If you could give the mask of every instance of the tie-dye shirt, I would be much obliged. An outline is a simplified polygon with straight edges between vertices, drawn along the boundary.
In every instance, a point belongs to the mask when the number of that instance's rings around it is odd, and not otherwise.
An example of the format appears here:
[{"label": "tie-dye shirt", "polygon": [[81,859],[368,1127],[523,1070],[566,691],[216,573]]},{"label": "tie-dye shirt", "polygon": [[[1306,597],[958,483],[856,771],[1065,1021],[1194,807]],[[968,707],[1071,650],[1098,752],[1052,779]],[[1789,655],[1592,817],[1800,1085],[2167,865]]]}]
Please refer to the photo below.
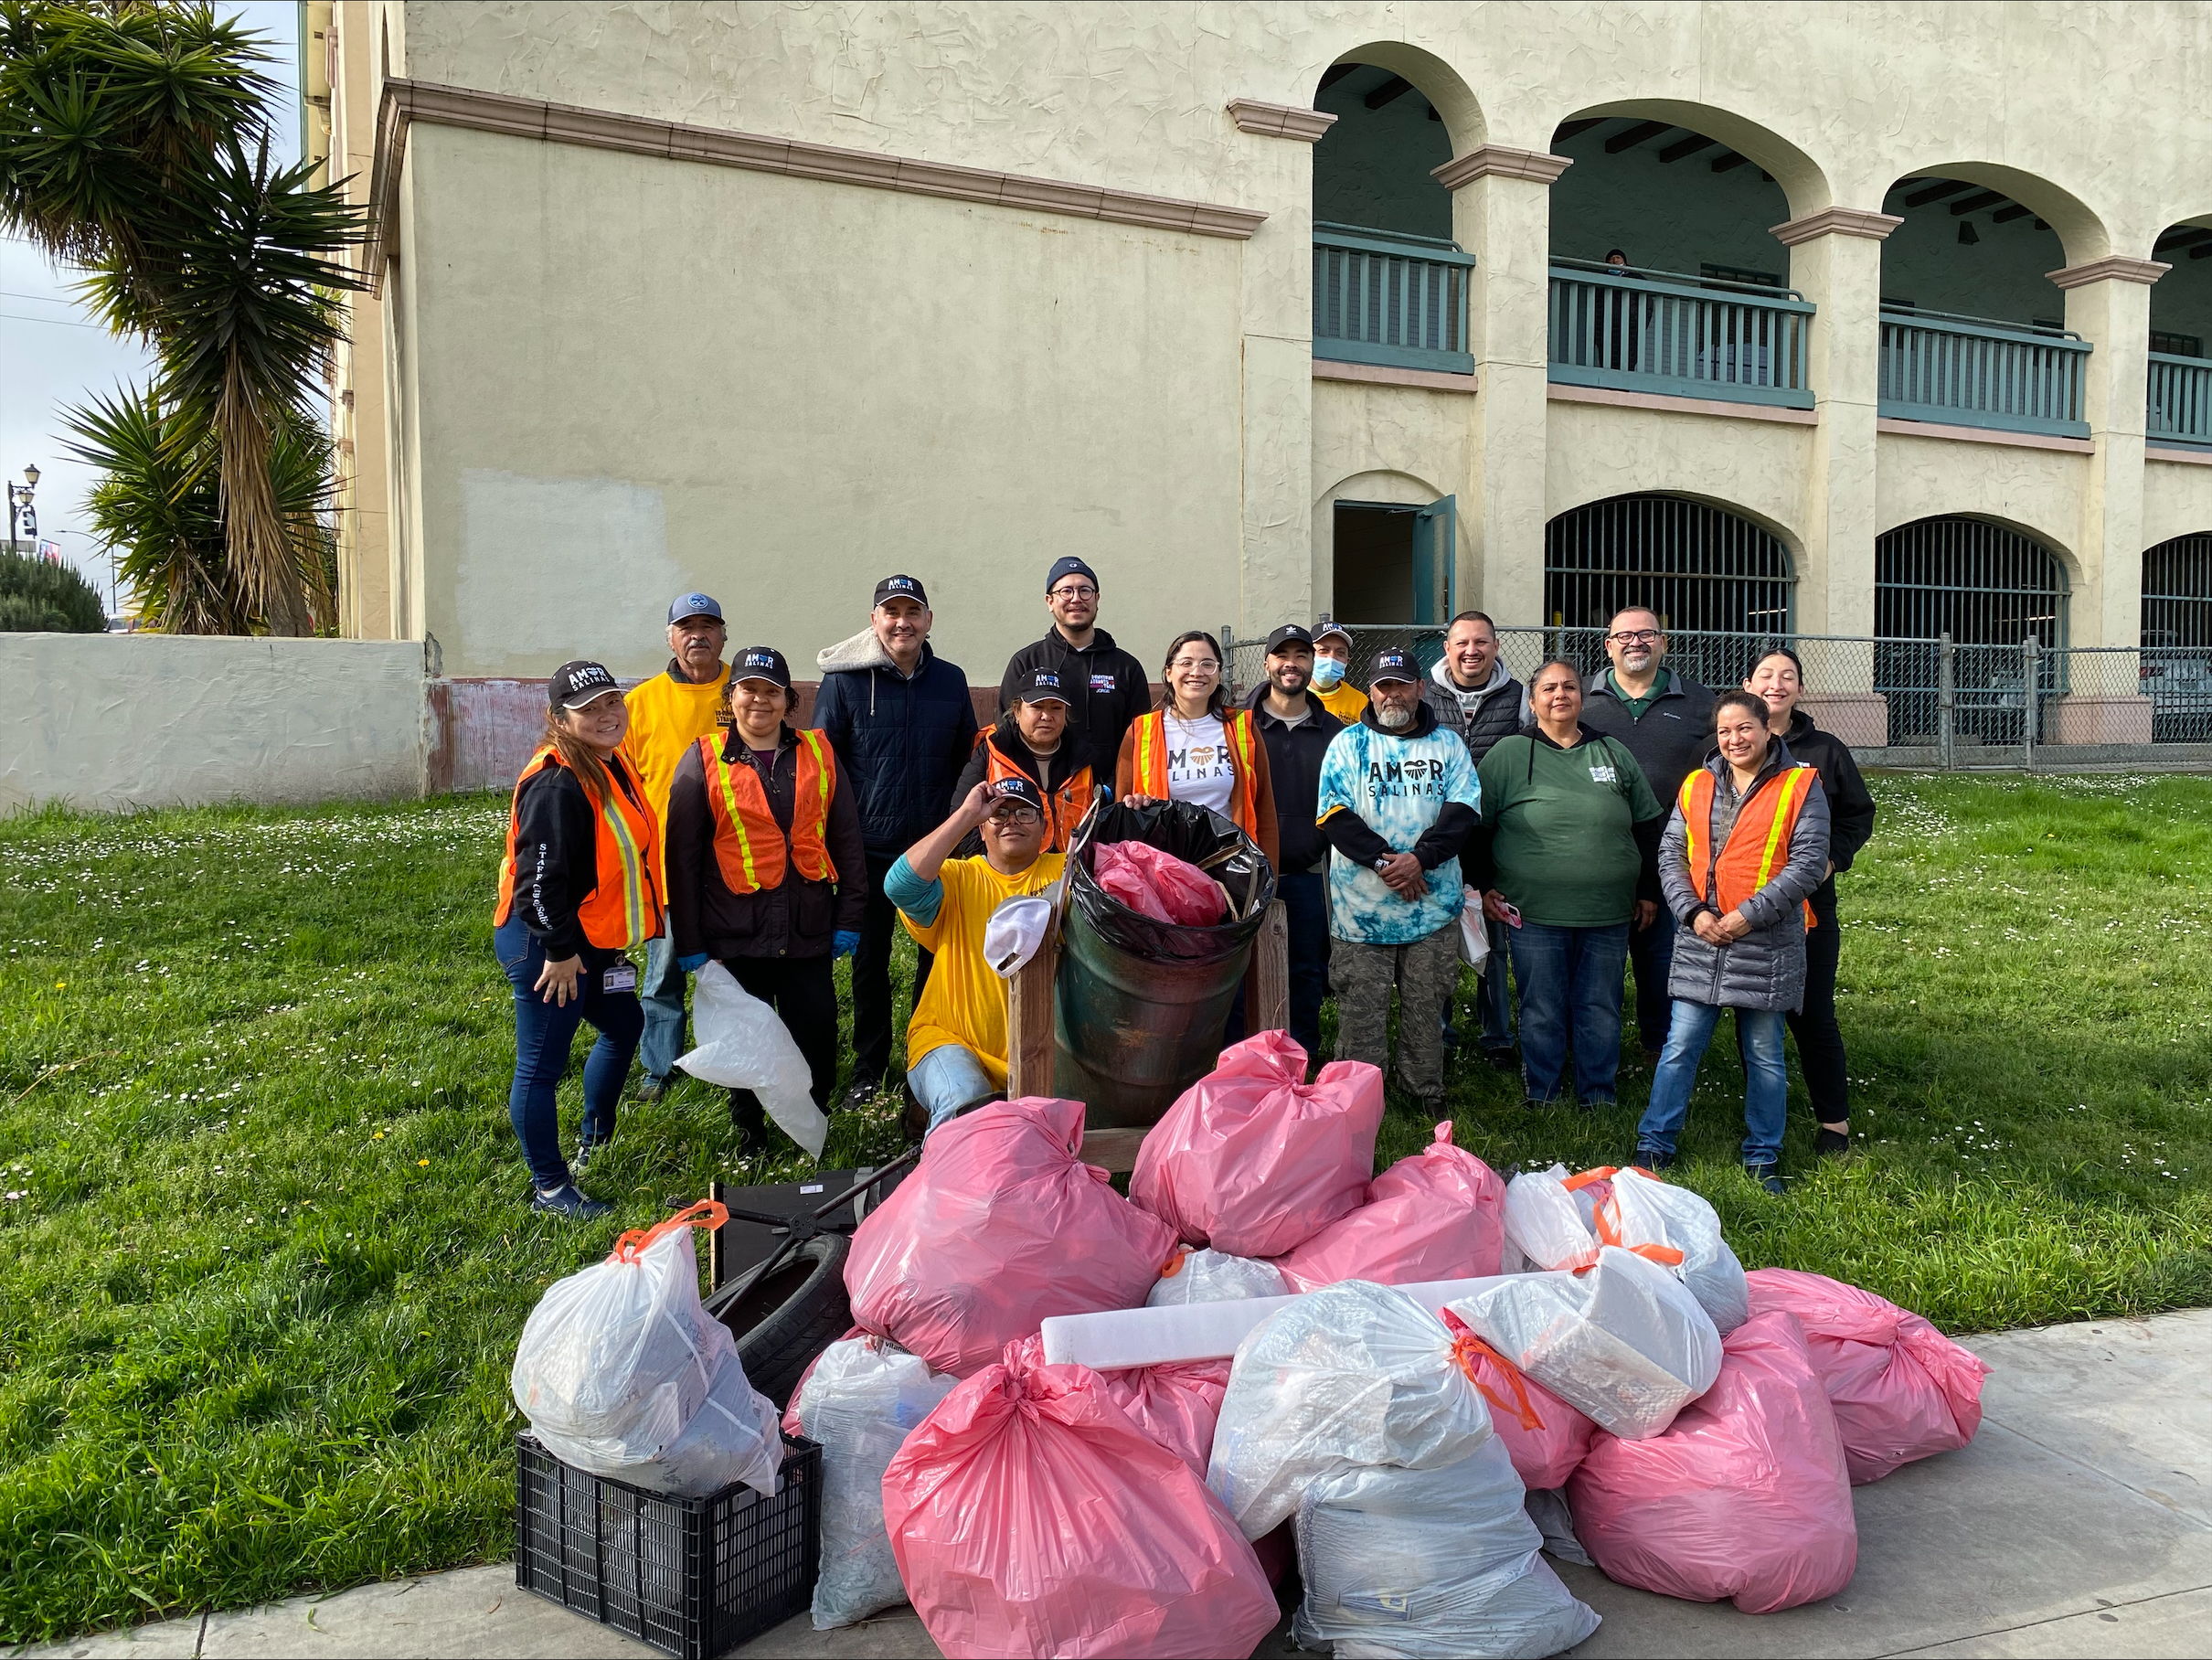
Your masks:
[{"label": "tie-dye shirt", "polygon": [[[1331,742],[1320,771],[1317,818],[1324,821],[1335,810],[1349,809],[1397,852],[1409,852],[1450,802],[1480,811],[1480,785],[1465,744],[1457,734],[1433,727],[1421,736],[1398,738],[1361,722],[1346,726]],[[1403,944],[1424,938],[1455,920],[1463,902],[1459,861],[1455,857],[1426,873],[1429,895],[1416,901],[1395,895],[1374,870],[1356,864],[1333,848],[1329,862],[1330,928],[1335,938],[1367,944]]]}]

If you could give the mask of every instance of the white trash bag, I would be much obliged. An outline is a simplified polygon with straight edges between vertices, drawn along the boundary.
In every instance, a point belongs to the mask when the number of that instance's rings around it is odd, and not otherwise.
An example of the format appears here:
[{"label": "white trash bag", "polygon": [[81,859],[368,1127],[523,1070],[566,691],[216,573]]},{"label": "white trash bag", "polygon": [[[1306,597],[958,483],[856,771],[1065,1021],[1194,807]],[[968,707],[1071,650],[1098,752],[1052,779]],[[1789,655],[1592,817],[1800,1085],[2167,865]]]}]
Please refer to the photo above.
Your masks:
[{"label": "white trash bag", "polygon": [[[718,1365],[704,1402],[677,1438],[649,1461],[601,1473],[649,1491],[696,1498],[708,1497],[737,1481],[770,1496],[778,1491],[784,1451],[778,1414],[772,1403],[751,1387],[739,1357],[733,1353]],[[567,1444],[557,1436],[539,1436],[549,1452],[578,1467],[589,1467],[563,1451]]]},{"label": "white trash bag", "polygon": [[1451,1660],[1469,1656],[1539,1660],[1573,1647],[1596,1631],[1601,1618],[1573,1596],[1541,1556],[1542,1537],[1524,1508],[1524,1492],[1504,1442],[1493,1436],[1459,1462],[1430,1469],[1363,1468],[1322,1477],[1308,1487],[1296,1517],[1298,1558],[1305,1591],[1292,1631],[1300,1647],[1332,1646],[1336,1660]]},{"label": "white trash bag", "polygon": [[959,1383],[957,1377],[931,1371],[924,1362],[887,1339],[873,1335],[834,1342],[820,1357],[791,1405],[802,1434],[823,1446],[821,1566],[812,1604],[812,1622],[817,1631],[850,1625],[908,1600],[883,1520],[882,1483],[885,1472],[909,1435]]},{"label": "white trash bag", "polygon": [[1664,1432],[1681,1410],[1710,1389],[1719,1372],[1722,1346],[1710,1316],[1673,1272],[1620,1247],[1601,1247],[1595,1267],[1581,1273],[1548,1272],[1500,1281],[1447,1306],[1514,1365],[1622,1440],[1641,1440]]},{"label": "white trash bag", "polygon": [[710,960],[697,974],[693,1020],[697,1045],[674,1063],[708,1085],[751,1090],[768,1116],[814,1159],[820,1157],[828,1132],[828,1120],[812,1098],[811,1069],[774,1009],[748,994],[722,964]]},{"label": "white trash bag", "polygon": [[1620,1245],[1632,1250],[1643,1245],[1680,1250],[1684,1259],[1675,1271],[1701,1304],[1723,1336],[1749,1318],[1749,1290],[1744,1271],[1724,1238],[1716,1210],[1702,1196],[1631,1167],[1619,1170],[1612,1180],[1610,1211]]},{"label": "white trash bag", "polygon": [[1460,919],[1460,961],[1474,969],[1478,974],[1484,973],[1491,951],[1486,919],[1483,908],[1481,892],[1471,886],[1463,886],[1463,898]]},{"label": "white trash bag", "polygon": [[[763,1433],[769,1452],[766,1492],[773,1493],[782,1452],[771,1407],[750,1389],[729,1331],[702,1309],[691,1229],[718,1226],[728,1214],[717,1204],[693,1205],[651,1229],[625,1232],[608,1259],[555,1282],[526,1320],[511,1372],[510,1392],[542,1442],[559,1459],[593,1474],[640,1484],[711,1466],[756,1471]],[[706,1424],[694,1424],[712,1399]]]},{"label": "white trash bag", "polygon": [[1557,1163],[1546,1171],[1517,1174],[1507,1183],[1504,1211],[1507,1248],[1518,1250],[1532,1267],[1542,1270],[1572,1269],[1594,1261],[1600,1244],[1595,1229],[1595,1198],[1588,1186],[1579,1190],[1569,1190],[1569,1172]]},{"label": "white trash bag", "polygon": [[1493,1434],[1488,1410],[1456,1358],[1453,1337],[1438,1317],[1402,1291],[1362,1281],[1346,1281],[1302,1296],[1272,1314],[1239,1344],[1218,1419],[1207,1482],[1249,1539],[1258,1539],[1295,1513],[1302,1493],[1313,1479],[1352,1466],[1391,1465],[1422,1470],[1457,1462]]},{"label": "white trash bag", "polygon": [[1198,1248],[1174,1258],[1146,1296],[1145,1307],[1183,1306],[1208,1303],[1271,1298],[1290,1294],[1290,1289],[1279,1270],[1271,1262]]}]

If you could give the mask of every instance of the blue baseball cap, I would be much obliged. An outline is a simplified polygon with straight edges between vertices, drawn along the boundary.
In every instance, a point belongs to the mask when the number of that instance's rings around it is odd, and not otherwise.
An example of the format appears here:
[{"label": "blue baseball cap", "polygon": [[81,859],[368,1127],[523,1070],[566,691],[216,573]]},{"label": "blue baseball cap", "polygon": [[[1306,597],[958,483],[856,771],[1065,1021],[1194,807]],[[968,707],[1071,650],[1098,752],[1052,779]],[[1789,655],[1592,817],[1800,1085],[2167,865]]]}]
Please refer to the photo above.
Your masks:
[{"label": "blue baseball cap", "polygon": [[724,621],[724,613],[718,601],[704,593],[691,592],[678,596],[669,606],[667,622],[671,625],[693,616],[707,616],[718,621]]},{"label": "blue baseball cap", "polygon": [[1399,649],[1390,648],[1377,653],[1367,680],[1370,686],[1387,681],[1419,683],[1420,674],[1409,654]]}]

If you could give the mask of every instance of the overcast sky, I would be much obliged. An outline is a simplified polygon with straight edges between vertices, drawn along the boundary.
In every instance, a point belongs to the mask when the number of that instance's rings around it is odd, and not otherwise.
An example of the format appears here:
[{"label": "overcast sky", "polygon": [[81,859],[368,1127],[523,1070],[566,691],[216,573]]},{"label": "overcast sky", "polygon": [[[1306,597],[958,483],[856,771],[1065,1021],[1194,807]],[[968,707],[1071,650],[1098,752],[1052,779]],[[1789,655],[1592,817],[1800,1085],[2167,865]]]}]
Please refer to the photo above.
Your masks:
[{"label": "overcast sky", "polygon": [[[27,463],[41,470],[35,502],[40,539],[52,539],[106,596],[109,582],[107,552],[91,534],[82,503],[97,472],[70,456],[62,446],[62,410],[92,394],[148,378],[150,358],[140,347],[95,325],[71,296],[76,273],[51,265],[41,252],[27,243],[0,237],[0,473],[17,484]],[[273,151],[288,162],[298,154],[297,5],[292,0],[233,0],[222,9],[241,16],[266,38],[271,60],[264,69],[282,88],[285,105],[275,121]]]}]

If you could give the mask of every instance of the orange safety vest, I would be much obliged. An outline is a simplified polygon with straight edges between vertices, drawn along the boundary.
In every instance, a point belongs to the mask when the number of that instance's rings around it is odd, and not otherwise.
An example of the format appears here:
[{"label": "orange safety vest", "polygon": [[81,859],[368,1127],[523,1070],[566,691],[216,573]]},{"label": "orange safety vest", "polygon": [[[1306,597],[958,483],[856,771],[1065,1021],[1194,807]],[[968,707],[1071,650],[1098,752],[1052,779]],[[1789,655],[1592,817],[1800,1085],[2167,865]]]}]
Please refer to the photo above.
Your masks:
[{"label": "orange safety vest", "polygon": [[733,765],[723,758],[721,739],[712,734],[699,739],[717,863],[728,890],[741,896],[782,886],[788,860],[806,881],[835,881],[838,876],[825,844],[824,829],[838,774],[835,754],[820,731],[810,729],[798,731],[799,748],[792,826],[788,835],[775,821],[760,775],[749,761]]},{"label": "orange safety vest", "polygon": [[[657,817],[643,798],[626,761],[618,755],[606,762],[617,786],[608,801],[595,803],[595,885],[578,906],[579,923],[590,944],[601,949],[625,951],[658,935],[662,931],[663,902],[654,857],[661,835]],[[511,803],[509,833],[499,875],[500,896],[494,920],[495,926],[505,924],[515,905],[520,798],[524,785],[545,768],[567,765],[548,744],[539,749],[520,772]]]},{"label": "orange safety vest", "polygon": [[[1071,774],[1046,796],[1048,837],[1042,851],[1068,851],[1071,835],[1089,809],[1094,788],[1092,771],[1087,764]],[[1037,785],[1039,780],[1027,773],[986,739],[987,780],[993,783],[1019,776]]]},{"label": "orange safety vest", "polygon": [[[1677,801],[1685,821],[1686,862],[1693,886],[1699,897],[1726,915],[1757,893],[1788,860],[1790,845],[1805,799],[1817,778],[1816,768],[1797,762],[1776,774],[1771,791],[1755,783],[1750,796],[1742,803],[1725,845],[1714,853],[1710,823],[1717,780],[1713,772],[1702,765],[1684,781]],[[1816,923],[1808,901],[1803,907],[1808,930]]]},{"label": "orange safety vest", "polygon": [[[1255,737],[1250,710],[1233,710],[1222,718],[1226,742],[1233,752],[1236,774],[1229,815],[1247,835],[1257,838]],[[1156,709],[1139,718],[1133,729],[1135,740],[1133,765],[1134,792],[1163,800],[1168,799],[1168,749],[1164,730],[1164,710]]]}]

